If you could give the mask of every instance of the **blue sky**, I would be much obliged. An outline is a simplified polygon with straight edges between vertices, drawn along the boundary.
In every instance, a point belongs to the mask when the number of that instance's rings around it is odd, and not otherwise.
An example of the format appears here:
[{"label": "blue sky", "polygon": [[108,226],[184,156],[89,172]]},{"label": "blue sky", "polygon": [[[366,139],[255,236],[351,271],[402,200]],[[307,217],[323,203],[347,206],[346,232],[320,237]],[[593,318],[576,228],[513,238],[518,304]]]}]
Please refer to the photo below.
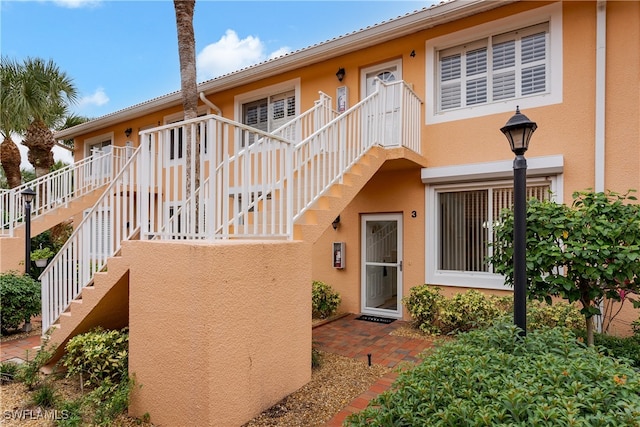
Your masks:
[{"label": "blue sky", "polygon": [[[95,118],[177,90],[180,86],[175,17],[172,0],[138,1],[65,0],[53,1],[1,0],[0,5],[0,50],[3,56],[18,60],[28,57],[51,59],[72,78],[80,93],[80,102],[72,108],[75,113]],[[430,5],[428,1],[227,1],[197,0],[194,21],[199,82],[227,73],[283,53],[303,48]]]}]

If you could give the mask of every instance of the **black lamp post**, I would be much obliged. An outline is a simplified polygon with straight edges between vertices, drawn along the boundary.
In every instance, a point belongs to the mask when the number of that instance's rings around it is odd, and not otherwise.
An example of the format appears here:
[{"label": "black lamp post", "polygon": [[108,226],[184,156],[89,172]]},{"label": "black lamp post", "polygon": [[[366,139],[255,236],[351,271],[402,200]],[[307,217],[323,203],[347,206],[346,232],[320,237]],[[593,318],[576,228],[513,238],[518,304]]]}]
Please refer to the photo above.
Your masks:
[{"label": "black lamp post", "polygon": [[527,288],[526,265],[526,176],[527,164],[524,154],[527,150],[531,136],[537,127],[536,123],[529,120],[517,107],[515,113],[501,130],[509,141],[511,149],[516,156],[513,163],[514,175],[514,234],[513,243],[514,289],[514,322],[521,330],[521,335],[526,337],[526,292]]},{"label": "black lamp post", "polygon": [[36,194],[34,190],[29,187],[21,192],[24,201],[25,221],[25,275],[30,275],[30,266],[31,262],[30,258],[31,252],[31,204]]}]

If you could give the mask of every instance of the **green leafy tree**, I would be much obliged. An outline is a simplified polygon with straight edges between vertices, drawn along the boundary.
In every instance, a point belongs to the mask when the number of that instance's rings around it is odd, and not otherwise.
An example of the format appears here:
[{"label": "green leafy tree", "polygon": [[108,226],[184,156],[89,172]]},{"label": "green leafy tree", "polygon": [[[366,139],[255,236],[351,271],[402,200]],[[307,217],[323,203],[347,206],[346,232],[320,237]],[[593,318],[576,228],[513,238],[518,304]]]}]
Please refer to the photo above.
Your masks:
[{"label": "green leafy tree", "polygon": [[[527,208],[527,249],[526,254],[528,295],[530,299],[544,300],[550,304],[552,297],[560,297],[571,302],[580,301],[581,313],[585,316],[588,345],[593,345],[594,322],[593,316],[601,314],[599,307],[605,298],[622,302],[640,291],[640,208],[630,190],[627,194],[584,191],[573,193],[574,200],[571,206],[547,201],[529,200]],[[494,252],[490,259],[496,273],[503,274],[508,285],[513,285],[513,212],[505,210],[501,214],[496,230]]]}]

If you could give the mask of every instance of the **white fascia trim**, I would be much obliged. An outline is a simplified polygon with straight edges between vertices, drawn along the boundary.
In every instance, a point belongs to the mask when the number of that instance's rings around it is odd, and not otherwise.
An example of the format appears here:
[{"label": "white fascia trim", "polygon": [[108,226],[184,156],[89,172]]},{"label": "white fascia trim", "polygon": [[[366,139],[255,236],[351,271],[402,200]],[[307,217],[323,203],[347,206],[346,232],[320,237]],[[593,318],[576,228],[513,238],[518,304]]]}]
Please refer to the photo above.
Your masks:
[{"label": "white fascia trim", "polygon": [[548,92],[544,93],[484,104],[442,112],[437,112],[437,96],[430,97],[430,101],[425,103],[426,121],[427,125],[471,118],[514,111],[519,106],[521,110],[562,103],[563,99],[563,24],[562,3],[558,2],[550,5],[541,7],[515,15],[482,24],[451,34],[427,40],[425,52],[426,60],[426,92],[434,94],[438,93],[437,69],[438,65],[437,56],[438,51],[491,36],[538,24],[549,20],[549,49],[550,53],[548,82],[550,86]]},{"label": "white fascia trim", "polygon": [[[500,161],[460,165],[437,167],[429,167],[421,169],[421,178],[423,183],[428,184],[454,183],[468,181],[483,181],[509,178],[513,176],[513,160]],[[564,163],[563,155],[554,155],[550,156],[546,156],[527,158],[527,176],[531,177],[536,176],[557,175],[563,173]]]}]

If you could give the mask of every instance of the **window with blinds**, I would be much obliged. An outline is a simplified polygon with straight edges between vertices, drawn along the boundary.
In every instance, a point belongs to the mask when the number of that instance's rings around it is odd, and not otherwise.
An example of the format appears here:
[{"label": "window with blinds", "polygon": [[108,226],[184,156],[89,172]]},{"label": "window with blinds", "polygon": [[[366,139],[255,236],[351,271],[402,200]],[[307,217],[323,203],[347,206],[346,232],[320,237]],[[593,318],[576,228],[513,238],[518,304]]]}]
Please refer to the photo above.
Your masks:
[{"label": "window with blinds", "polygon": [[[243,123],[255,128],[266,132],[270,132],[280,127],[296,117],[296,100],[294,91],[287,91],[243,104]],[[254,142],[255,135],[249,135],[244,138],[244,142],[251,144]]]},{"label": "window with blinds", "polygon": [[[513,187],[489,187],[464,191],[439,192],[438,196],[439,206],[439,270],[474,272],[491,272],[491,266],[487,264],[486,259],[490,254],[490,244],[493,240],[493,224],[499,217],[500,212],[504,209],[512,209],[513,203]],[[550,185],[546,183],[535,184],[527,187],[527,199],[534,198],[540,200],[550,200]]]},{"label": "window with blinds", "polygon": [[548,92],[549,44],[549,24],[545,23],[519,30],[492,36],[484,39],[447,49],[438,52],[438,110],[443,111],[467,107]]}]

